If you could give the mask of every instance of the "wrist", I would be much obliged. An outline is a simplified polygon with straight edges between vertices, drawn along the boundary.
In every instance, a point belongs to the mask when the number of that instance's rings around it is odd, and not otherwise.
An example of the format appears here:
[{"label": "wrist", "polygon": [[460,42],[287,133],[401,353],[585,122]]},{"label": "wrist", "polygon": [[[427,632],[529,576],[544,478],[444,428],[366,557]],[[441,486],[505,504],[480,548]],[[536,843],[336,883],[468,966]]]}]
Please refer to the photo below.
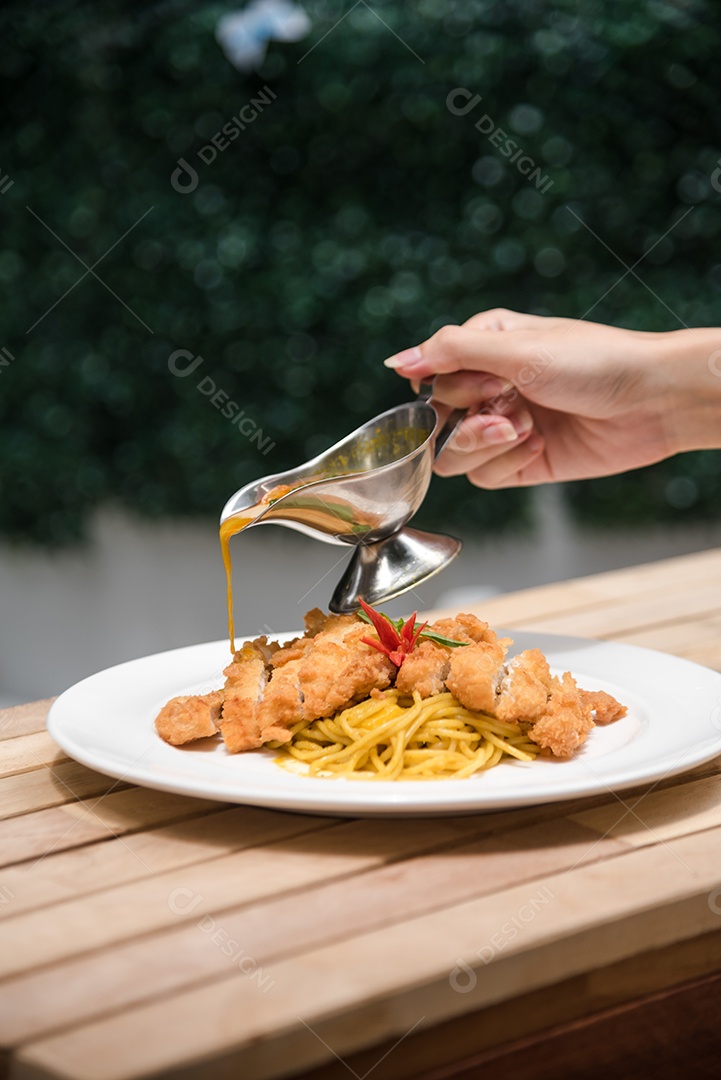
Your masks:
[{"label": "wrist", "polygon": [[721,447],[721,328],[695,328],[660,334],[659,362],[657,368],[663,386],[662,399],[664,422],[671,453]]}]

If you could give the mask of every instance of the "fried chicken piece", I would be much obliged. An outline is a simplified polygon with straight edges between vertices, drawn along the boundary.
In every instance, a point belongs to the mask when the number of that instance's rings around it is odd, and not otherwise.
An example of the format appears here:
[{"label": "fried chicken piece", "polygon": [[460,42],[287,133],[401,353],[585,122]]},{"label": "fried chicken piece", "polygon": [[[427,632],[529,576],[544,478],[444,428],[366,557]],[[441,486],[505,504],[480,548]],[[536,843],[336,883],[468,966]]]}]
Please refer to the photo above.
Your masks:
[{"label": "fried chicken piece", "polygon": [[[390,686],[395,668],[388,658],[360,640],[369,630],[356,616],[325,616],[316,610],[306,617],[307,634],[275,650],[261,670],[256,642],[250,648],[254,651],[226,670],[228,677],[226,696],[230,693],[233,725],[225,742],[231,752],[258,747],[269,741],[289,741],[293,724],[331,715],[367,697],[373,689],[381,690]],[[240,678],[242,687],[236,692],[233,688]],[[223,722],[220,728],[225,738],[226,728]],[[228,713],[224,707],[223,721]]]},{"label": "fried chicken piece", "polygon": [[377,650],[359,640],[366,632],[365,627],[361,627],[361,634],[347,633],[341,641],[326,638],[325,630],[319,634],[316,643],[306,656],[300,667],[300,685],[303,696],[303,717],[308,721],[333,715],[337,712],[368,697],[372,690],[382,690],[390,686],[395,669],[391,661]]},{"label": "fried chicken piece", "polygon": [[[480,700],[478,694],[488,704],[495,698],[495,691],[490,688],[496,677],[495,657],[502,662],[505,655],[505,646],[511,643],[509,639],[499,639],[487,623],[470,614],[461,613],[453,619],[442,619],[427,628],[444,637],[464,643],[463,647],[455,649],[422,637],[411,653],[406,657],[397,675],[396,687],[401,693],[410,694],[415,690],[424,698],[443,693],[446,687],[458,697],[458,693],[465,694],[469,700]],[[452,660],[455,655],[469,651],[470,646],[485,645],[473,653],[470,661]],[[482,693],[477,685],[473,690],[467,684],[470,671],[476,683],[479,679],[488,685]],[[450,686],[449,676],[456,690]]]},{"label": "fried chicken piece", "polygon": [[277,669],[282,667],[286,664],[303,657],[312,645],[312,638],[303,636],[286,643],[277,650],[272,657],[270,662],[273,668]]},{"label": "fried chicken piece", "polygon": [[466,646],[453,649],[450,661],[450,669],[446,682],[447,687],[460,703],[470,710],[494,713],[500,688],[505,674],[506,644],[497,639],[495,641],[483,640]]},{"label": "fried chicken piece", "polygon": [[628,711],[627,707],[618,702],[613,696],[604,691],[586,691],[579,688],[579,693],[585,703],[589,705],[593,712],[594,721],[598,725],[605,725],[625,716]]},{"label": "fried chicken piece", "polygon": [[550,750],[554,756],[563,758],[571,756],[585,740],[589,732],[594,726],[591,706],[585,701],[574,680],[569,672],[565,672],[561,679],[554,676],[551,681],[551,694],[544,713],[533,723],[528,732],[529,738],[541,746]]},{"label": "fried chicken piece", "polygon": [[156,731],[164,741],[176,746],[192,741],[217,734],[223,696],[223,691],[217,691],[204,695],[180,696],[172,699],[163,706],[155,721]]},{"label": "fried chicken piece", "polygon": [[[275,654],[282,648],[277,641],[268,641],[267,636],[263,635],[255,639],[250,644],[257,654],[261,656],[267,665]],[[243,653],[244,645],[239,651],[234,654],[234,659],[242,654],[247,655]]]},{"label": "fried chicken piece", "polygon": [[[463,647],[450,650],[449,670],[445,676],[445,686],[463,706],[473,711],[486,712],[505,722],[527,724],[529,737],[557,757],[567,757],[573,754],[583,742],[594,725],[594,710],[597,722],[609,722],[625,714],[626,709],[604,692],[592,693],[579,690],[569,672],[560,679],[552,676],[545,656],[538,649],[526,650],[506,663],[506,648],[511,642],[507,639],[500,639],[488,625],[469,615],[459,615],[453,620],[441,620],[432,628],[445,636],[469,643]],[[418,673],[411,668],[404,672],[413,659],[414,653],[404,661],[396,686],[402,685],[405,691],[412,689],[413,676],[422,676],[425,670],[420,664]]]},{"label": "fried chicken piece", "polygon": [[[332,614],[325,617],[324,623],[313,635],[312,645],[314,645],[320,641],[347,642],[354,641],[359,642],[363,636],[369,636],[369,626],[354,614],[348,615],[336,615]],[[318,626],[317,622],[310,622],[314,629]]]},{"label": "fried chicken piece", "polygon": [[275,740],[286,742],[291,738],[290,728],[303,718],[303,698],[299,680],[302,657],[297,656],[273,671],[258,707],[257,716],[259,725],[256,746],[261,746],[264,742]]},{"label": "fried chicken piece", "polygon": [[537,648],[520,653],[509,661],[506,667],[506,672],[501,681],[497,700],[494,706],[494,715],[500,720],[512,723],[522,720],[532,721],[544,714],[552,688],[551,674],[546,658]]},{"label": "fried chicken piece", "polygon": [[327,615],[319,608],[314,608],[307,612],[304,617],[304,621],[306,629],[306,637],[313,637],[323,629],[331,616]]},{"label": "fried chicken piece", "polygon": [[421,638],[413,650],[404,660],[397,674],[395,686],[401,694],[411,695],[416,690],[424,699],[444,692],[446,680],[450,672],[451,648],[436,643],[431,640]]},{"label": "fried chicken piece", "polygon": [[[462,641],[470,644],[484,642],[494,644],[499,640],[494,630],[490,628],[489,624],[468,613],[459,613],[455,618],[439,620],[428,627],[442,636],[458,641]],[[506,644],[510,644],[510,639],[503,639]]]},{"label": "fried chicken piece", "polygon": [[505,658],[508,646],[513,643],[509,638],[498,638],[496,633],[487,623],[468,613],[460,613],[453,619],[444,619],[432,624],[431,629],[444,636],[464,643],[464,647],[449,649],[449,670],[445,678],[446,687],[462,705],[473,711],[493,712],[505,670]]},{"label": "fried chicken piece", "polygon": [[223,704],[220,731],[228,750],[233,753],[253,748],[260,745],[261,726],[258,714],[259,706],[268,678],[268,664],[264,638],[256,642],[246,643],[234,656],[233,662],[225,669],[226,681],[223,694]]},{"label": "fried chicken piece", "polygon": [[390,685],[394,668],[388,659],[360,640],[369,632],[367,626],[354,615],[326,615],[315,609],[306,615],[306,635],[294,642],[287,655],[280,651],[273,659],[274,672],[263,702],[263,715],[282,724],[294,723],[301,719],[309,721],[330,715],[368,696],[372,689],[383,689]]}]

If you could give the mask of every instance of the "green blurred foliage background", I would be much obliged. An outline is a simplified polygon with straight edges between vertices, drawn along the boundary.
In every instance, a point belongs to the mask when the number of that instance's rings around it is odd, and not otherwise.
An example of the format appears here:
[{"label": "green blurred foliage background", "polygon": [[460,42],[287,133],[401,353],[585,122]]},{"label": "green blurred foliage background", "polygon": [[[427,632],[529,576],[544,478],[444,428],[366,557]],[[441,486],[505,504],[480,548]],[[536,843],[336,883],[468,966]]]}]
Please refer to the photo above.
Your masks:
[{"label": "green blurred foliage background", "polygon": [[[247,480],[297,464],[409,393],[380,360],[444,325],[497,305],[652,329],[719,324],[721,197],[712,179],[721,155],[718,66],[721,7],[710,0],[628,0],[623,4],[481,0],[351,3],[310,0],[303,5],[314,25],[309,37],[295,44],[271,43],[263,67],[248,76],[232,68],[213,37],[217,19],[237,5],[199,2],[11,3],[0,12],[0,65],[3,103],[0,169],[14,184],[0,196],[2,224],[0,342],[16,359],[0,371],[0,533],[19,540],[58,544],[82,538],[92,508],[112,500],[147,515],[217,515],[229,493]],[[566,487],[575,512],[582,520],[608,524],[720,516],[721,454],[688,454],[648,470]],[[527,523],[525,492],[482,493],[462,480],[434,481],[422,522],[464,533]],[[484,113],[519,143],[553,184],[543,195],[474,126]],[[206,375],[244,410],[275,446],[265,455],[196,388]],[[197,152],[267,86],[276,96],[231,144],[206,165]],[[176,378],[168,370],[168,356],[179,348],[204,358],[195,378]],[[461,117],[448,111],[446,97],[457,86],[483,97],[476,109]],[[200,181],[192,193],[178,193],[169,180],[181,157],[193,165]]]}]

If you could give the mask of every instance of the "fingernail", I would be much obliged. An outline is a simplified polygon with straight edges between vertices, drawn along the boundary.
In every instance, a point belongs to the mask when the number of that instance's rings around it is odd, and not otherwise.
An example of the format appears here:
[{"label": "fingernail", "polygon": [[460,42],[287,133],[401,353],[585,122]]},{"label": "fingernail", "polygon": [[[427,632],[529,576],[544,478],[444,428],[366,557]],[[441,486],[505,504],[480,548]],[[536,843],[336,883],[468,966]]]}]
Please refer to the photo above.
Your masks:
[{"label": "fingernail", "polygon": [[533,434],[527,441],[525,445],[530,451],[535,453],[543,448],[544,442],[542,437],[537,434]]},{"label": "fingernail", "polygon": [[420,347],[416,346],[411,348],[404,350],[388,358],[384,361],[384,365],[389,368],[394,370],[400,368],[408,369],[418,365],[422,360],[422,356]]},{"label": "fingernail", "polygon": [[514,428],[508,423],[502,424],[495,424],[484,429],[482,435],[483,441],[488,444],[497,444],[508,443],[516,440],[518,436]]},{"label": "fingernail", "polygon": [[519,435],[525,435],[533,428],[533,420],[529,413],[524,413],[519,416],[517,420],[517,431]]}]

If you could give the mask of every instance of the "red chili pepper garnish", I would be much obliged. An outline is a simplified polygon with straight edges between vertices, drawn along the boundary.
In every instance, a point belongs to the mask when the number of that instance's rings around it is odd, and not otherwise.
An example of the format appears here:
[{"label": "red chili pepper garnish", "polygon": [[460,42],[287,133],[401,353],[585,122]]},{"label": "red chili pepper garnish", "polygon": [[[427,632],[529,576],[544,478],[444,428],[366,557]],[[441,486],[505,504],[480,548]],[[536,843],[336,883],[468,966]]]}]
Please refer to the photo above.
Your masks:
[{"label": "red chili pepper garnish", "polygon": [[396,667],[400,668],[406,656],[412,652],[422,632],[428,624],[426,622],[416,629],[417,611],[404,623],[399,631],[389,618],[381,613],[376,611],[359,598],[359,603],[371,622],[378,635],[379,640],[363,637],[361,641],[386,655]]}]

